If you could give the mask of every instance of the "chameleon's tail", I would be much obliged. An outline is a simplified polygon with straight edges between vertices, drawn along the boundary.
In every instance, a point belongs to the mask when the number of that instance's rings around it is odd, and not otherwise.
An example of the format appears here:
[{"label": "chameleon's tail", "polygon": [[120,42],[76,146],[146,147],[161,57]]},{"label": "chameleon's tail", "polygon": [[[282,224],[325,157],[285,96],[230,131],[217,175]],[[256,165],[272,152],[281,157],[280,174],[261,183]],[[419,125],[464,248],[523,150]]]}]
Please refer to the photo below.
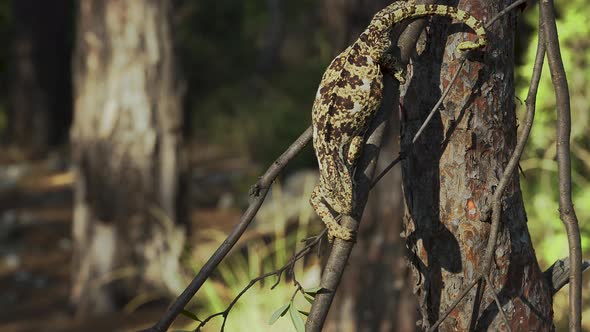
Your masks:
[{"label": "chameleon's tail", "polygon": [[375,19],[379,20],[383,27],[391,29],[391,27],[397,23],[406,19],[433,15],[450,17],[464,23],[472,29],[477,35],[478,39],[475,41],[465,41],[459,44],[457,48],[462,51],[479,48],[485,46],[487,42],[486,33],[482,21],[478,20],[472,15],[464,11],[457,8],[444,5],[438,5],[434,4],[428,5],[417,5],[410,2],[398,1],[387,7],[375,15]]}]

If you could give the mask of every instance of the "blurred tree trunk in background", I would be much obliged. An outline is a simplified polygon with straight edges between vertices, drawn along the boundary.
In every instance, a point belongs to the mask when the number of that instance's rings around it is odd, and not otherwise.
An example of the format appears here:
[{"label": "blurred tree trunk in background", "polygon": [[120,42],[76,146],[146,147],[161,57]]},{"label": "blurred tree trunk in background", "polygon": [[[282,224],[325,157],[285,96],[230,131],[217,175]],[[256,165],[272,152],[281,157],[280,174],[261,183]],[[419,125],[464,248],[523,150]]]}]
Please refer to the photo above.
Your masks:
[{"label": "blurred tree trunk in background", "polygon": [[186,227],[178,221],[186,221],[183,180],[186,173],[181,156],[181,104],[182,94],[176,75],[170,21],[170,2],[166,0],[134,1],[102,0],[80,0],[74,67],[75,118],[71,134],[76,181],[75,186],[73,281],[70,300],[80,314],[109,312],[135,295],[151,290],[162,292],[181,290],[179,257],[183,248]]},{"label": "blurred tree trunk in background", "polygon": [[[410,258],[415,280],[412,284],[419,298],[423,329],[427,329],[441,317],[481,268],[490,230],[493,194],[517,141],[514,88],[514,45],[517,11],[513,11],[501,19],[488,30],[489,42],[484,50],[473,52],[447,98],[415,145],[410,144],[414,135],[451,80],[451,75],[460,69],[456,45],[467,38],[474,39],[473,33],[463,26],[459,30],[447,18],[433,18],[430,25],[437,27],[425,30],[413,61],[413,74],[403,102],[406,118],[402,135],[402,146],[407,155],[402,164],[404,195],[406,208],[404,236],[411,251]],[[502,220],[490,277],[513,331],[550,331],[552,326],[552,303],[551,292],[539,268],[527,229],[526,218],[517,171],[503,194]],[[440,331],[506,331],[487,284],[485,294],[476,310],[473,325],[470,321],[477,286],[459,305],[439,328]],[[467,0],[458,4],[458,8],[468,8],[475,17],[492,17],[512,2],[505,0],[484,1],[480,0]]]},{"label": "blurred tree trunk in background", "polygon": [[281,46],[284,39],[284,22],[285,24],[283,5],[281,0],[266,0],[268,9],[269,21],[265,32],[264,45],[261,50],[256,66],[256,70],[258,74],[263,75],[270,73],[277,65],[279,61],[279,55]]},{"label": "blurred tree trunk in background", "polygon": [[[401,185],[401,170],[399,166],[391,170],[372,191],[367,206],[360,228],[356,244],[349,261],[349,265],[356,268],[347,270],[340,285],[341,292],[336,295],[326,326],[326,331],[394,331],[407,332],[416,330],[417,310],[417,301],[409,285],[411,281],[410,274],[405,257],[406,249],[404,241],[400,237],[403,212]],[[323,26],[327,29],[330,43],[334,51],[334,57],[356,39],[369,23],[374,14],[392,2],[387,0],[321,0],[321,14]],[[399,155],[399,112],[392,112],[389,132],[381,151],[378,170],[382,170]],[[384,98],[384,106],[398,105],[386,94]]]},{"label": "blurred tree trunk in background", "polygon": [[71,119],[71,76],[70,71],[71,47],[70,32],[73,5],[72,1],[14,0],[12,4],[14,27],[13,25],[11,67],[11,102],[8,111],[8,141],[34,155],[46,152],[49,145],[60,143],[66,138]]}]

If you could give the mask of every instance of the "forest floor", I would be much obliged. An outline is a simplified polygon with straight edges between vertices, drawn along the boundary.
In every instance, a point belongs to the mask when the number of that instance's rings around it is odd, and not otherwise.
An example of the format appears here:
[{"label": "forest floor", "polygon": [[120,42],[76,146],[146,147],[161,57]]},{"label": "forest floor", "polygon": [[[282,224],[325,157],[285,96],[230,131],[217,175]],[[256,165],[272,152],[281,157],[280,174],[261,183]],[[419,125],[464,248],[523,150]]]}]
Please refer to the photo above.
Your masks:
[{"label": "forest floor", "polygon": [[[124,311],[106,316],[81,319],[74,318],[68,299],[72,250],[71,228],[72,216],[72,193],[73,173],[68,170],[67,163],[52,158],[34,163],[9,161],[4,155],[0,161],[0,332],[28,332],[135,331],[151,326],[161,316],[169,302],[165,300],[141,306],[137,310]],[[218,157],[214,152],[208,153],[201,150],[198,154],[202,159],[191,161],[193,172],[191,183],[194,189],[191,195],[192,206],[200,206],[191,213],[192,229],[216,229],[226,233],[234,226],[240,215],[239,210],[226,207],[236,204],[233,192],[247,192],[246,188],[235,188],[236,175],[243,179],[256,179],[247,161]],[[567,290],[561,290],[562,295],[555,298],[554,307],[557,331],[564,329],[567,323]],[[245,236],[246,240],[261,236],[258,231],[251,231]],[[184,319],[179,319],[176,328],[184,328],[188,322]],[[589,320],[584,319],[584,331],[590,331]],[[590,287],[590,277],[585,275],[585,288]],[[584,311],[588,313],[589,308],[585,306]]]},{"label": "forest floor", "polygon": [[[71,228],[72,216],[72,172],[47,160],[41,161],[35,164],[1,160],[0,189],[0,332],[22,332],[135,331],[148,327],[158,320],[168,305],[168,301],[161,301],[157,303],[143,306],[131,312],[121,312],[106,316],[83,319],[76,319],[72,314],[68,299],[72,250]],[[225,232],[232,227],[239,217],[238,211],[210,207],[191,211],[192,228],[213,227]],[[215,169],[225,169],[217,163]],[[205,172],[207,167],[201,167]]]}]

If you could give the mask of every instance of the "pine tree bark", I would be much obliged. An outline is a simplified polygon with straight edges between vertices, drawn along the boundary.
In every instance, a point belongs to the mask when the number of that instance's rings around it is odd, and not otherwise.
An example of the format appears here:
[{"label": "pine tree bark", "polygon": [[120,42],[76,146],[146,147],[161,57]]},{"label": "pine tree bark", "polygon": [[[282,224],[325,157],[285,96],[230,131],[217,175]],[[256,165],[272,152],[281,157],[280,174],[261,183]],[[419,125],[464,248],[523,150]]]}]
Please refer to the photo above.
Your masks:
[{"label": "pine tree bark", "polygon": [[165,0],[135,1],[100,0],[82,0],[79,4],[77,40],[74,65],[75,103],[75,118],[71,135],[76,176],[73,235],[74,243],[71,300],[80,314],[109,312],[131,297],[147,289],[181,290],[178,259],[183,246],[185,211],[181,198],[183,194],[182,179],[185,173],[180,151],[181,141],[181,94],[175,70],[170,22],[170,2]]},{"label": "pine tree bark", "polygon": [[[404,193],[406,210],[404,235],[411,252],[410,257],[422,318],[421,327],[426,329],[438,320],[468,283],[475,278],[481,266],[490,229],[492,196],[515,145],[517,136],[514,97],[514,43],[517,13],[513,11],[488,29],[489,44],[483,51],[472,54],[442,107],[415,145],[411,145],[412,138],[458,68],[457,44],[466,38],[474,38],[472,34],[463,33],[467,28],[463,25],[449,25],[449,19],[434,18],[413,61],[413,76],[403,101],[407,114],[402,135],[402,150],[406,151],[408,157],[402,163]],[[549,331],[552,327],[552,299],[550,290],[538,266],[526,223],[526,217],[518,177],[516,173],[504,194],[501,229],[492,266],[491,281],[511,325],[512,331]],[[439,331],[467,331],[474,327],[476,331],[506,331],[492,297],[490,287],[486,285],[486,291],[473,321],[469,322],[477,286],[440,326]],[[458,2],[457,6],[472,13],[475,17],[489,19],[511,2],[496,0],[490,1],[467,0]]]}]

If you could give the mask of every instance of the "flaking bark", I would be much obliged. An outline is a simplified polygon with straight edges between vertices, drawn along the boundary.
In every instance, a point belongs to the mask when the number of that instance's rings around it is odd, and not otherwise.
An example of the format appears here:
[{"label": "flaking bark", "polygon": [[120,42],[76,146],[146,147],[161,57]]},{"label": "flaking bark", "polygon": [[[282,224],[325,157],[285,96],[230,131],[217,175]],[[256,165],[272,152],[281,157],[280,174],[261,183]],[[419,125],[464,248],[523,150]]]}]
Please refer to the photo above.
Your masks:
[{"label": "flaking bark", "polygon": [[[513,83],[515,14],[511,12],[488,30],[489,44],[483,51],[472,54],[442,108],[412,148],[411,139],[457,69],[458,55],[454,50],[455,45],[469,36],[463,27],[449,29],[443,19],[433,19],[433,28],[423,35],[427,46],[420,48],[413,64],[413,77],[403,101],[407,114],[402,140],[402,151],[406,151],[408,156],[402,165],[406,211],[404,235],[411,252],[410,259],[414,272],[416,292],[419,298],[422,321],[421,326],[426,329],[435,322],[469,282],[474,279],[481,268],[490,227],[493,194],[516,142],[516,126]],[[510,322],[512,330],[549,330],[552,326],[551,292],[538,266],[527,229],[526,217],[516,174],[504,193],[502,226],[496,247],[491,280]],[[483,299],[474,299],[475,288],[440,327],[439,331],[505,330],[488,287]],[[462,1],[457,6],[471,12],[474,16],[488,19],[508,5],[508,1]],[[473,323],[469,321],[474,300],[481,301]]]}]

